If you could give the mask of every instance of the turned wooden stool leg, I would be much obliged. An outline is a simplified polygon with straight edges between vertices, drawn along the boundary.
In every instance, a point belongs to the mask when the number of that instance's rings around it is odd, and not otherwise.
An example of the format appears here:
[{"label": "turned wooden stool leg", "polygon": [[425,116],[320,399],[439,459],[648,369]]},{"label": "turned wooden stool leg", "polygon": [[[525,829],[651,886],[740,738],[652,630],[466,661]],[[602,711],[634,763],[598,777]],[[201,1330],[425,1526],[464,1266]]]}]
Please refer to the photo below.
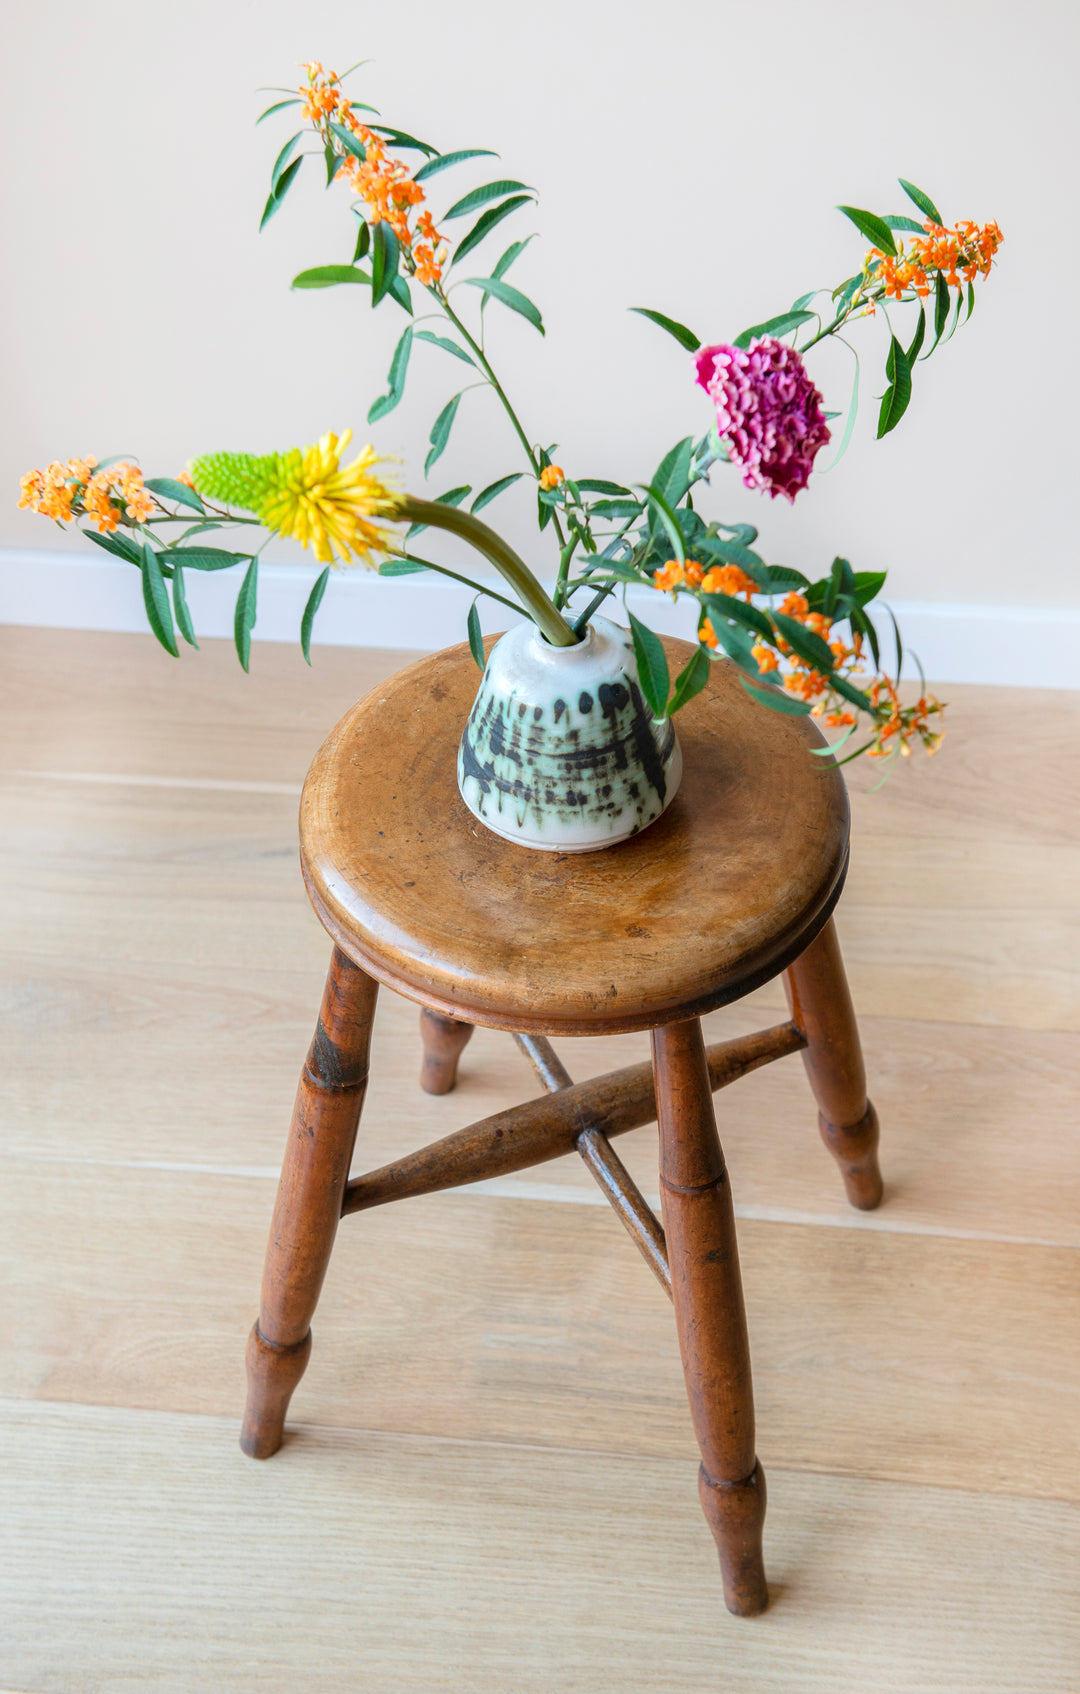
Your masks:
[{"label": "turned wooden stool leg", "polygon": [[451,1018],[425,1007],[421,1010],[420,1023],[424,1054],[420,1080],[422,1089],[431,1095],[441,1095],[452,1091],[456,1084],[458,1060],[473,1033],[473,1026]]},{"label": "turned wooden stool leg", "polygon": [[698,1492],[719,1552],[726,1605],[735,1615],[750,1616],[762,1611],[769,1600],[761,1552],[766,1500],[764,1473],[756,1459],[750,1358],[731,1195],[714,1116],[710,1081],[699,1019],[654,1029],[652,1039],[660,1140],[661,1199],[675,1313],[692,1419],[702,1457]]},{"label": "turned wooden stool leg", "polygon": [[280,1448],[289,1400],[306,1367],[311,1348],[311,1322],[333,1246],[367,1081],[370,1036],[378,984],[334,947],[317,1026],[300,1081],[274,1211],[264,1268],[259,1318],[250,1335],[247,1353],[248,1396],[241,1438],[242,1449],[253,1458],[266,1459]]},{"label": "turned wooden stool leg", "polygon": [[802,1057],[819,1109],[819,1129],[842,1174],[849,1203],[861,1210],[875,1209],[882,1199],[883,1187],[878,1158],[879,1125],[875,1109],[867,1097],[865,1071],[856,1019],[843,965],[835,923],[831,918],[808,948],[785,973],[785,988],[794,1023],[808,1041]]}]

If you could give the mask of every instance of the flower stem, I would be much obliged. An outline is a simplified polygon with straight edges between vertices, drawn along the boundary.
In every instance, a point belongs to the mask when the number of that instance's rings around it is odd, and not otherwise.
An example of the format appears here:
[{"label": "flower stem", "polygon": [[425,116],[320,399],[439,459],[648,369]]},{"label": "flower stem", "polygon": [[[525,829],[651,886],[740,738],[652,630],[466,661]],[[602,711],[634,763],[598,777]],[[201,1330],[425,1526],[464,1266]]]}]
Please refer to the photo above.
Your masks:
[{"label": "flower stem", "polygon": [[497,533],[475,516],[451,506],[406,495],[401,500],[397,513],[403,519],[445,530],[462,538],[489,560],[510,584],[532,619],[551,643],[557,646],[574,646],[580,638],[560,614],[531,570]]}]

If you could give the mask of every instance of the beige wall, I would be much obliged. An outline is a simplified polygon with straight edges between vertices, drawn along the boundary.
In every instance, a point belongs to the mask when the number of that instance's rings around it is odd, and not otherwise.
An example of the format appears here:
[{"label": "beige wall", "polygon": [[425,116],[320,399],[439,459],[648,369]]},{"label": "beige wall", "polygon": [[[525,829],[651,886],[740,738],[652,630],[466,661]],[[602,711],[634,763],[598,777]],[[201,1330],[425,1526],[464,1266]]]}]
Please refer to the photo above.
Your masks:
[{"label": "beige wall", "polygon": [[[559,460],[575,473],[645,480],[670,442],[708,422],[681,350],[625,307],[653,304],[719,340],[858,266],[863,242],[831,207],[838,201],[903,211],[898,173],[926,186],[950,217],[998,218],[1008,239],[970,326],[920,371],[910,413],[893,438],[873,441],[885,327],[861,324],[864,405],[853,446],[837,472],[817,479],[794,509],[747,494],[720,468],[710,511],[761,521],[767,556],[816,571],[842,550],[861,568],[888,566],[898,598],[1078,605],[1070,483],[1075,483],[1077,340],[1070,301],[1076,275],[1075,142],[1076,7],[1063,0],[921,0],[899,9],[843,0],[677,0],[670,5],[479,0],[365,8],[338,0],[198,0],[8,3],[4,115],[5,262],[0,277],[0,314],[6,346],[1,545],[63,547],[60,532],[14,507],[19,472],[54,456],[136,450],[149,474],[176,471],[193,451],[225,446],[267,451],[352,422],[360,435],[403,320],[389,305],[373,315],[359,290],[290,294],[288,280],[301,267],[350,257],[346,191],[322,192],[317,165],[261,239],[256,232],[271,160],[291,128],[280,119],[253,130],[258,84],[290,83],[298,60],[314,55],[339,68],[364,54],[378,61],[355,80],[356,94],[442,147],[493,146],[506,173],[538,186],[541,206],[506,225],[507,235],[542,232],[513,275],[544,309],[548,338],[493,307],[490,340],[532,432],[561,442]],[[373,431],[381,449],[402,455],[417,486],[431,420],[465,369],[431,348],[416,354],[405,404]],[[484,482],[517,467],[514,444],[485,394],[468,395],[432,487]],[[851,361],[836,347],[812,366],[832,408],[847,405]],[[521,507],[509,527],[541,569],[551,569]],[[482,162],[431,196],[436,210],[484,175]]]}]

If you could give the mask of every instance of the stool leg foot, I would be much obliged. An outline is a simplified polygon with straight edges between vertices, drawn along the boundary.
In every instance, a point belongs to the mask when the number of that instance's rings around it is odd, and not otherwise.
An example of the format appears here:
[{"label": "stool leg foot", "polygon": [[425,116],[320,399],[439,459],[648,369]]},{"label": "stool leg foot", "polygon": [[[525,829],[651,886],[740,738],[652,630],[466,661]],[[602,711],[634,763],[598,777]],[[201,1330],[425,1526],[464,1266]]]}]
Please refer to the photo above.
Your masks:
[{"label": "stool leg foot", "polygon": [[864,1065],[856,1020],[834,922],[831,918],[808,948],[785,972],[785,986],[793,1021],[808,1041],[802,1057],[819,1109],[819,1127],[823,1141],[833,1155],[842,1174],[849,1202],[858,1209],[873,1210],[882,1200],[883,1187],[877,1152],[879,1129],[876,1113],[867,1096]]},{"label": "stool leg foot", "polygon": [[333,1246],[367,1081],[370,1035],[378,985],[335,947],[326,983],[318,1024],[299,1084],[265,1258],[259,1319],[249,1338],[247,1357],[248,1395],[241,1439],[242,1450],[254,1458],[269,1458],[281,1444],[288,1403],[309,1359],[311,1322]]},{"label": "stool leg foot", "polygon": [[448,1017],[425,1007],[421,1011],[420,1024],[424,1053],[420,1079],[422,1090],[433,1095],[442,1095],[452,1091],[456,1084],[458,1060],[473,1033],[473,1026]]},{"label": "stool leg foot", "polygon": [[708,1071],[699,1019],[654,1029],[652,1040],[660,1137],[661,1197],[674,1307],[691,1414],[702,1460],[698,1491],[719,1552],[726,1607],[737,1616],[752,1616],[765,1608],[768,1597],[762,1554],[765,1496],[764,1475],[755,1458],[752,1379],[731,1192],[716,1128]]}]

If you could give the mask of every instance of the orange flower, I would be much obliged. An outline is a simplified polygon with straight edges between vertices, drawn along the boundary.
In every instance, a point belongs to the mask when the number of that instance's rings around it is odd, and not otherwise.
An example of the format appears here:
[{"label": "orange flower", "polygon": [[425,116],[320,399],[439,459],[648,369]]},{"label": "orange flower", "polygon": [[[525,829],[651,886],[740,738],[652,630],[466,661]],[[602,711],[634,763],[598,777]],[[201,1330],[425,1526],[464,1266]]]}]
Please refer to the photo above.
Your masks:
[{"label": "orange flower", "polygon": [[62,522],[84,515],[95,518],[100,533],[111,533],[121,522],[138,523],[151,515],[155,505],[144,487],[141,471],[125,461],[95,472],[96,458],[89,457],[62,464],[53,461],[44,472],[32,471],[21,479],[20,505]]},{"label": "orange flower", "polygon": [[685,573],[683,565],[676,560],[671,559],[662,567],[655,571],[653,578],[654,587],[662,591],[672,591],[685,581]]},{"label": "orange flower", "polygon": [[912,288],[916,296],[925,299],[930,291],[932,274],[943,277],[947,286],[962,288],[963,281],[972,282],[977,275],[988,275],[995,255],[1004,238],[996,221],[981,227],[968,220],[959,223],[951,230],[929,221],[924,225],[926,235],[914,237],[908,250],[892,256],[872,247],[864,262],[865,269],[883,284],[886,297],[900,299]]},{"label": "orange flower", "polygon": [[782,600],[779,610],[782,614],[803,621],[807,616],[809,609],[808,603],[803,595],[790,591]]},{"label": "orange flower", "polygon": [[546,491],[552,490],[565,480],[562,468],[554,463],[545,467],[541,472],[539,480],[540,488]]},{"label": "orange flower", "polygon": [[755,643],[751,650],[761,672],[766,673],[778,670],[779,666],[779,660],[775,652],[769,647],[761,643]]},{"label": "orange flower", "polygon": [[718,645],[718,639],[710,619],[705,618],[699,629],[699,641],[711,649],[715,649]]},{"label": "orange flower", "polygon": [[711,566],[702,579],[701,586],[705,593],[721,592],[731,596],[742,594],[749,600],[756,590],[756,585],[740,568],[730,565]]}]

